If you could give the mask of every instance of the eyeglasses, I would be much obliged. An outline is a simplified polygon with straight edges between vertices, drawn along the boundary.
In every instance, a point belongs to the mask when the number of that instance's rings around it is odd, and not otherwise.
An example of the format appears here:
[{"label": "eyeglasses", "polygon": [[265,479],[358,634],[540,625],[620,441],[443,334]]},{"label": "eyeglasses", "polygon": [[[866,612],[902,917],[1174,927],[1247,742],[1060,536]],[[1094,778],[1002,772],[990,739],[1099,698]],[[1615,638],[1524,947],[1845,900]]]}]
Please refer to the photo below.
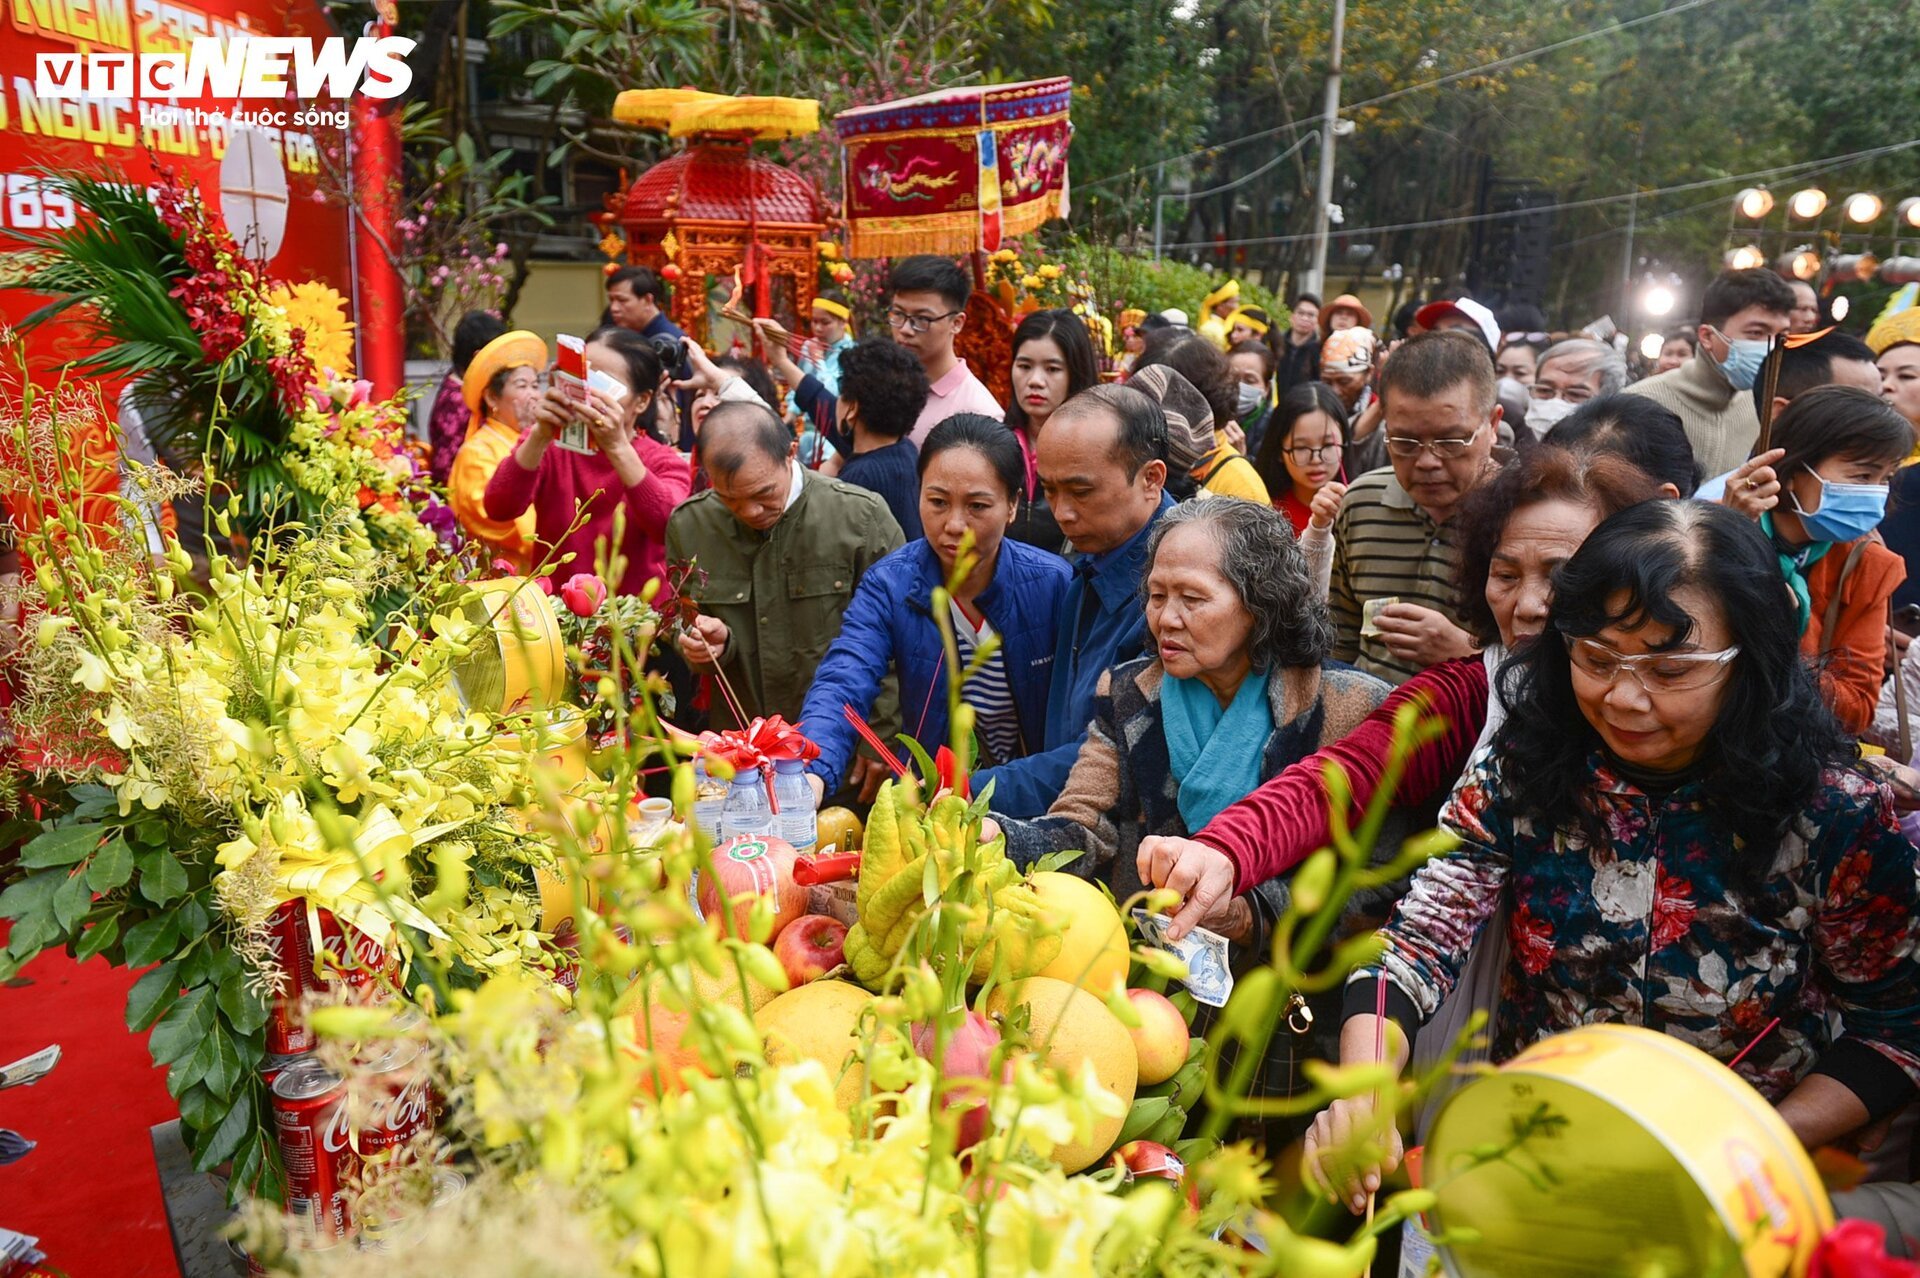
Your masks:
[{"label": "eyeglasses", "polygon": [[1430,450],[1436,458],[1443,460],[1455,460],[1466,456],[1484,427],[1479,427],[1470,435],[1464,438],[1448,437],[1428,441],[1415,438],[1388,436],[1385,441],[1387,451],[1394,457],[1402,459],[1413,459]]},{"label": "eyeglasses", "polygon": [[961,311],[952,311],[937,315],[918,315],[909,313],[895,307],[887,310],[887,320],[891,328],[918,334],[926,333],[933,324],[960,315]]},{"label": "eyeglasses", "polygon": [[1542,344],[1547,342],[1550,336],[1548,332],[1538,331],[1526,332],[1514,331],[1504,333],[1502,338],[1503,344],[1520,342],[1530,344]]},{"label": "eyeglasses", "polygon": [[1286,450],[1288,456],[1298,464],[1304,465],[1321,460],[1329,454],[1337,457],[1343,453],[1343,445],[1336,443],[1316,447],[1303,445],[1290,447]]},{"label": "eyeglasses", "polygon": [[1593,639],[1563,636],[1574,668],[1586,676],[1610,687],[1623,672],[1631,675],[1646,693],[1656,694],[1697,689],[1717,681],[1741,650],[1737,645],[1711,653],[1675,653],[1655,652],[1629,656]]}]

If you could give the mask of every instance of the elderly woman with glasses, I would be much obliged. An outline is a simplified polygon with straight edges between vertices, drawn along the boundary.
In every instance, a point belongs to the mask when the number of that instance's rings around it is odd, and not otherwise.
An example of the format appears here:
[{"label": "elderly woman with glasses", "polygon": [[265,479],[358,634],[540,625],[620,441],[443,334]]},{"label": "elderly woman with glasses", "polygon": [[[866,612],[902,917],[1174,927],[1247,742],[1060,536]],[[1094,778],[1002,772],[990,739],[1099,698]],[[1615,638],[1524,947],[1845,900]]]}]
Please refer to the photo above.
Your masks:
[{"label": "elderly woman with glasses", "polygon": [[[1752,524],[1726,508],[1690,501],[1649,501],[1602,522],[1559,571],[1545,635],[1510,663],[1516,693],[1489,752],[1465,773],[1440,818],[1461,844],[1420,870],[1383,931],[1383,962],[1350,982],[1339,1055],[1345,1064],[1373,1060],[1380,1032],[1396,1069],[1405,1062],[1410,1034],[1439,1008],[1484,924],[1504,908],[1510,949],[1490,1033],[1493,1059],[1507,1059],[1544,1036],[1594,1022],[1659,1029],[1725,1062],[1769,1100],[1810,1150],[1864,1129],[1920,1095],[1920,905],[1914,847],[1897,830],[1889,791],[1859,769],[1857,752],[1825,706],[1802,661],[1793,611],[1783,605],[1773,549]],[[1382,1167],[1351,1136],[1372,1122],[1371,1098],[1338,1101],[1316,1119],[1304,1149],[1308,1174],[1357,1211],[1399,1155],[1396,1137]],[[1392,1024],[1376,1024],[1377,998]]]},{"label": "elderly woman with glasses", "polygon": [[[1325,603],[1317,597],[1302,554],[1283,517],[1265,503],[1211,500],[1182,503],[1161,516],[1151,536],[1143,591],[1151,655],[1113,667],[1099,681],[1093,722],[1065,785],[1044,817],[1003,823],[1010,857],[1025,865],[1054,850],[1084,850],[1068,871],[1106,884],[1120,901],[1142,890],[1135,851],[1143,836],[1187,834],[1303,756],[1340,739],[1366,717],[1390,691],[1385,683],[1328,659],[1332,634]],[[1288,903],[1288,881],[1276,878],[1227,901],[1201,923],[1229,940],[1235,963],[1263,962],[1270,929]],[[1330,1025],[1337,1000],[1322,1019]]]}]

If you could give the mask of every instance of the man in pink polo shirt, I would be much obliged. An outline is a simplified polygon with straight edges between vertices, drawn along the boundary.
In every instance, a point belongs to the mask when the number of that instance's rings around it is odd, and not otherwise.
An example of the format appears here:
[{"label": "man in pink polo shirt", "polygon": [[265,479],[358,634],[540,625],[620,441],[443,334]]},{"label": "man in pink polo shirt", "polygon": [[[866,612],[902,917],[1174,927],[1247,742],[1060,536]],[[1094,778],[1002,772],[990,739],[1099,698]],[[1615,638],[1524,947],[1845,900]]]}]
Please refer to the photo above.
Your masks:
[{"label": "man in pink polo shirt", "polygon": [[963,326],[972,284],[966,271],[949,258],[933,255],[914,255],[895,263],[889,279],[890,304],[886,316],[895,341],[918,356],[930,382],[930,393],[909,437],[918,448],[935,425],[956,413],[978,413],[1000,420],[1005,410],[954,351],[955,338]]}]

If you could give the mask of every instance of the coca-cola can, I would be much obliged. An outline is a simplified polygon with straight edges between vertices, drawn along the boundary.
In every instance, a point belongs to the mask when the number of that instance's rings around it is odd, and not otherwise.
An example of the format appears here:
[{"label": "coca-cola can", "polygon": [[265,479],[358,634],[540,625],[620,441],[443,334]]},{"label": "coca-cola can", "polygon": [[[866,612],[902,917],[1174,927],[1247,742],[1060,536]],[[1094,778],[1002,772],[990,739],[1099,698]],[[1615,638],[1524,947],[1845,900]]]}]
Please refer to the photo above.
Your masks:
[{"label": "coca-cola can", "polygon": [[390,982],[397,976],[398,966],[393,956],[364,932],[340,921],[328,910],[316,907],[315,913],[323,954],[312,955],[311,931],[307,932],[309,956],[318,960],[311,965],[326,980],[340,979],[353,991],[363,991],[385,979]]},{"label": "coca-cola can", "polygon": [[368,1222],[360,1237],[359,1244],[362,1250],[383,1251],[402,1249],[423,1227],[429,1214],[445,1207],[460,1197],[467,1188],[466,1176],[450,1168],[438,1168],[433,1173],[430,1200],[422,1204],[417,1202],[393,1211],[381,1220]]},{"label": "coca-cola can", "polygon": [[354,1083],[357,1092],[368,1100],[362,1108],[365,1120],[354,1124],[353,1148],[365,1162],[382,1162],[422,1133],[434,1130],[434,1097],[421,1043],[404,1039],[389,1044],[378,1054],[358,1064]]},{"label": "coca-cola can", "polygon": [[309,1246],[350,1238],[352,1227],[347,1184],[357,1173],[359,1161],[350,1139],[344,1082],[313,1057],[304,1057],[282,1066],[271,1087],[273,1118],[285,1176],[286,1207],[294,1237]]},{"label": "coca-cola can", "polygon": [[289,1064],[303,1058],[296,1054],[271,1054],[266,1057],[261,1066],[260,1073],[263,1083],[270,1089],[281,1071]]},{"label": "coca-cola can", "polygon": [[265,1047],[269,1056],[293,1056],[312,1051],[316,1044],[315,1036],[305,1022],[304,997],[320,987],[307,957],[305,902],[297,899],[281,903],[267,919],[267,938],[274,960],[282,975],[279,992],[270,996],[269,1016],[265,1029]]}]

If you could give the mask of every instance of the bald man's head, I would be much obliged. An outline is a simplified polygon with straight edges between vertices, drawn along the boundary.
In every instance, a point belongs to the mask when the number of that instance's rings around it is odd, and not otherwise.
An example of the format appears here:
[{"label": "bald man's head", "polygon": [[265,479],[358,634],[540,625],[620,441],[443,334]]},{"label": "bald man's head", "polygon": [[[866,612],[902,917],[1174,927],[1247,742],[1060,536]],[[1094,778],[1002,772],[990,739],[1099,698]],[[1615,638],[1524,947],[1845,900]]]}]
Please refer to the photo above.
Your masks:
[{"label": "bald man's head", "polygon": [[785,512],[798,440],[774,414],[758,403],[727,402],[713,408],[703,424],[700,437],[700,458],[708,473],[715,496],[739,522],[757,531],[768,531]]}]

